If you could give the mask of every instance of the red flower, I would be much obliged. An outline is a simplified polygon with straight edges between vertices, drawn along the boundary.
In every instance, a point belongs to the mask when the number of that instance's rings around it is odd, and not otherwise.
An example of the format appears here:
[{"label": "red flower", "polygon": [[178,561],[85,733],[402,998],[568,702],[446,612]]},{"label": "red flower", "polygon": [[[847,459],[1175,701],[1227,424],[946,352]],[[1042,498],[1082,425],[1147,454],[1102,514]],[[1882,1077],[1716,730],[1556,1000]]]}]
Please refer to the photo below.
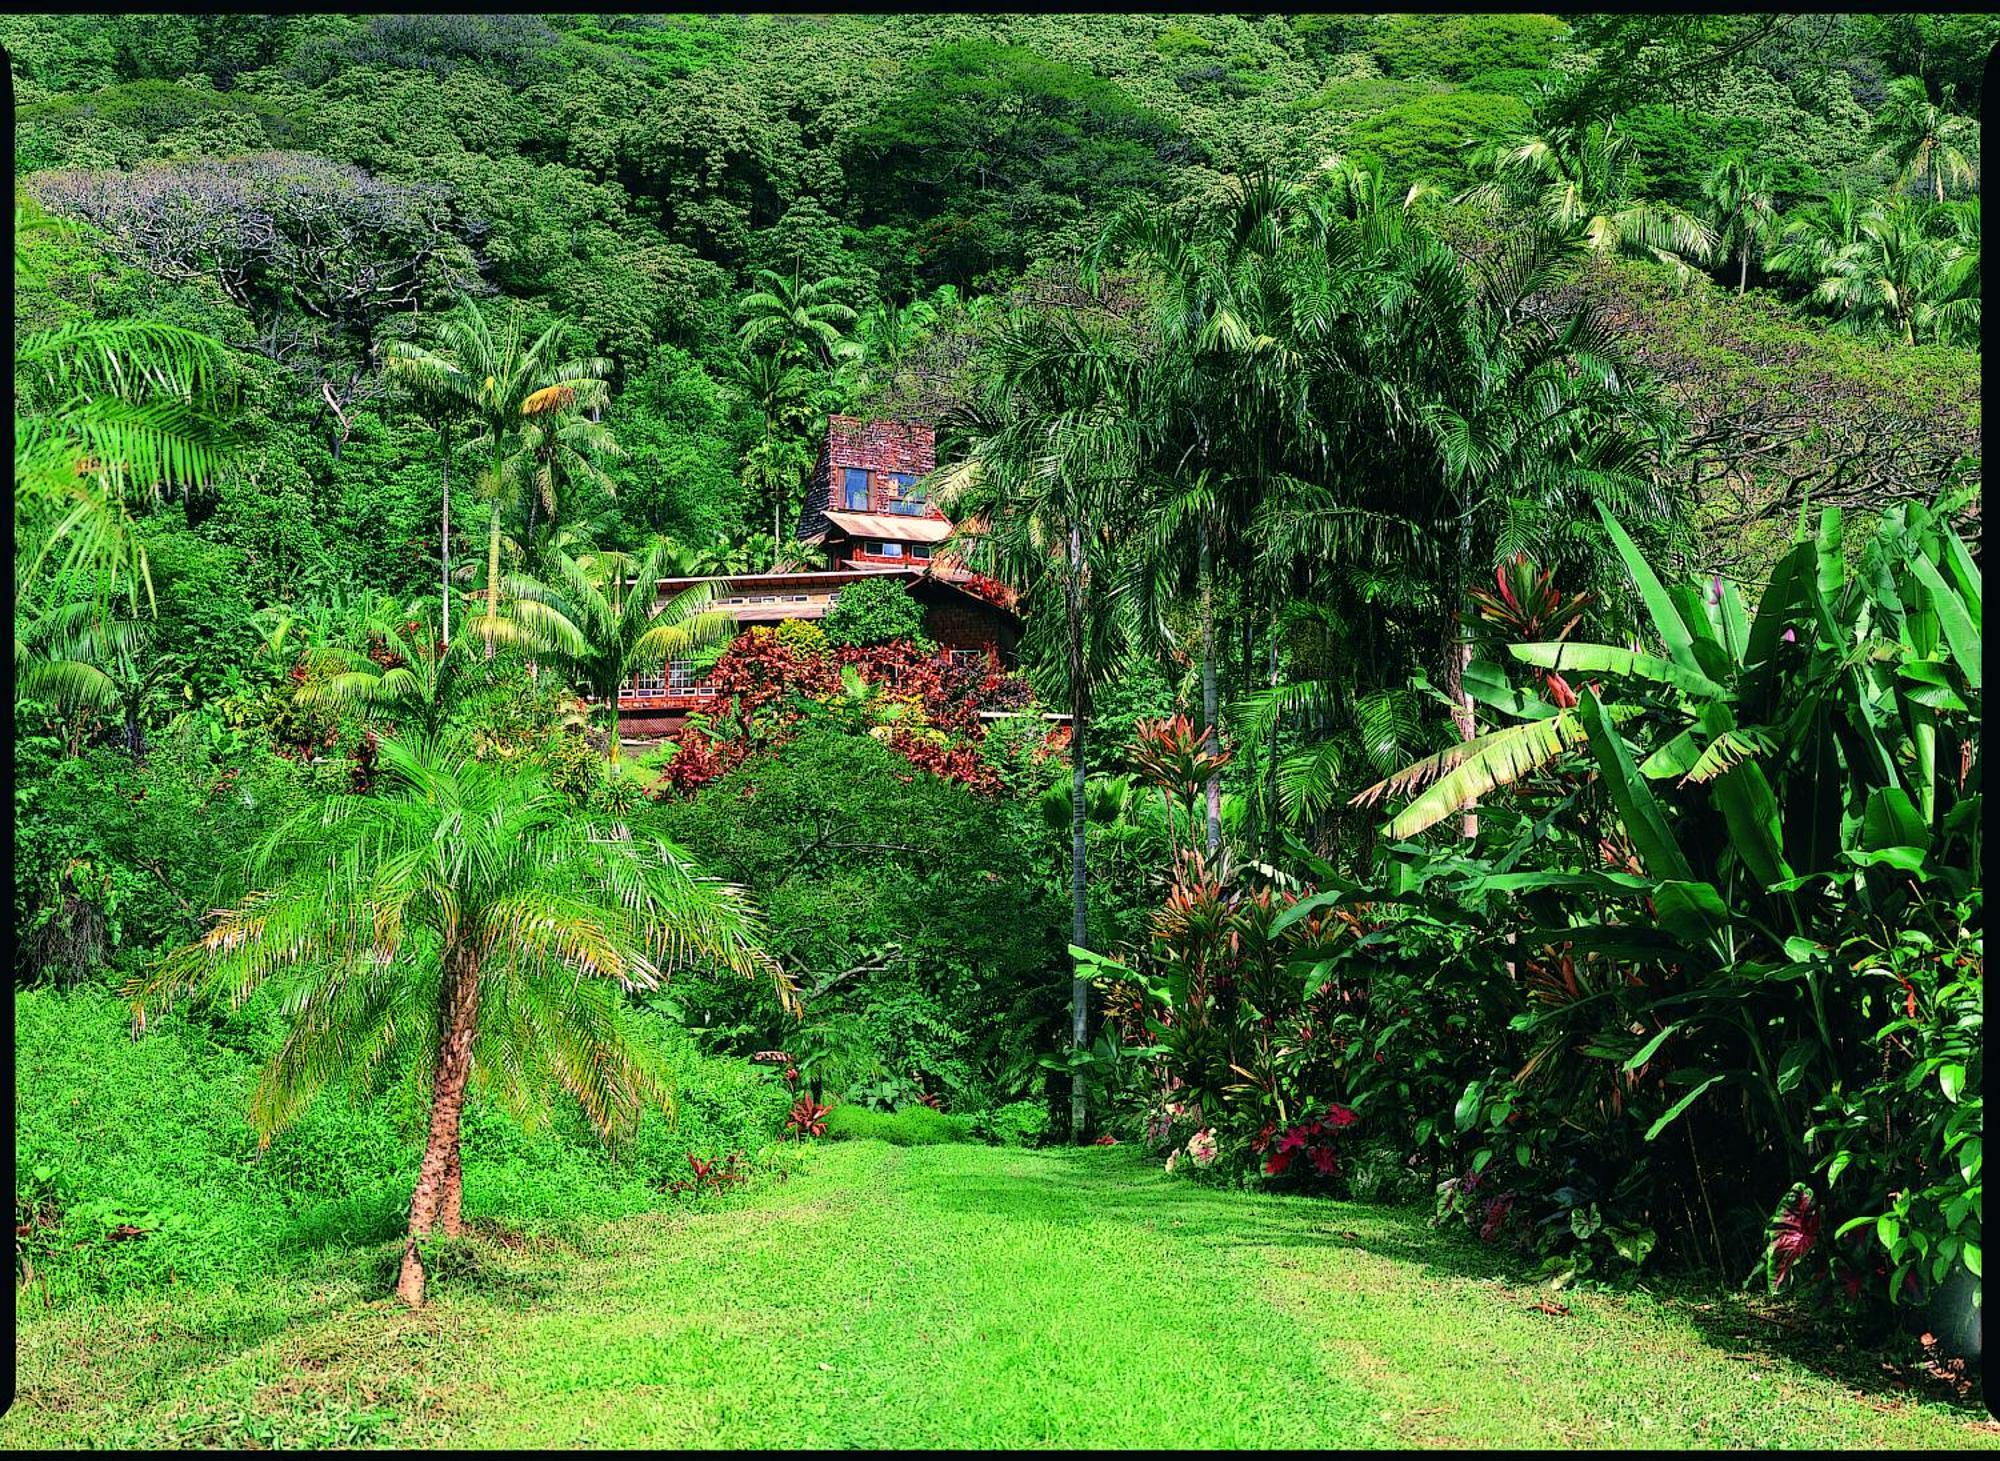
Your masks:
[{"label": "red flower", "polygon": [[1259,1131],[1250,1144],[1253,1152],[1261,1154],[1266,1150],[1276,1130],[1276,1121],[1267,1121]]},{"label": "red flower", "polygon": [[1290,1151],[1281,1150],[1272,1153],[1266,1162],[1264,1169],[1265,1174],[1269,1176],[1281,1175],[1290,1165],[1292,1158]]},{"label": "red flower", "polygon": [[1809,1254],[1816,1245],[1821,1230],[1821,1213],[1811,1190],[1801,1184],[1795,1186],[1781,1205],[1770,1244],[1774,1284],[1782,1285],[1794,1265]]},{"label": "red flower", "polygon": [[1317,1171],[1323,1176],[1331,1176],[1335,1167],[1335,1155],[1331,1146],[1319,1145],[1310,1149],[1308,1155]]},{"label": "red flower", "polygon": [[1330,1129],[1344,1128],[1355,1123],[1358,1119],[1357,1114],[1350,1108],[1336,1102],[1330,1106],[1323,1120]]},{"label": "red flower", "polygon": [[1288,1129],[1280,1139],[1278,1145],[1278,1153],[1283,1154],[1305,1147],[1306,1139],[1304,1128],[1296,1126]]}]

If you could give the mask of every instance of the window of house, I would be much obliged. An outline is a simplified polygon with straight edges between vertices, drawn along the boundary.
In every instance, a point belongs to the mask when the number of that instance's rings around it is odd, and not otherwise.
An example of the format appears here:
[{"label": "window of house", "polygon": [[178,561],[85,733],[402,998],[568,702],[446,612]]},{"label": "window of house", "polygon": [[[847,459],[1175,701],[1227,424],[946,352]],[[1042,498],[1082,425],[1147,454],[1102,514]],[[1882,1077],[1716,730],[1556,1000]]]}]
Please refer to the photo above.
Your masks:
[{"label": "window of house", "polygon": [[931,545],[926,543],[919,543],[910,545],[909,552],[910,557],[921,560],[928,560],[931,556]]},{"label": "window of house", "polygon": [[694,684],[693,661],[689,659],[676,659],[670,663],[668,677],[668,689],[672,694],[687,694]]},{"label": "window of house", "polygon": [[868,473],[865,469],[845,468],[843,472],[843,500],[847,511],[867,511],[869,507],[869,492]]},{"label": "window of house", "polygon": [[871,540],[863,544],[866,551],[877,556],[888,557],[903,557],[903,546],[900,542]]},{"label": "window of house", "polygon": [[640,670],[635,675],[629,689],[629,693],[635,696],[658,695],[666,692],[667,686],[667,677],[662,670]]},{"label": "window of house", "polygon": [[887,505],[889,512],[904,515],[922,515],[925,509],[925,499],[922,493],[913,488],[914,478],[913,474],[902,472],[892,472],[888,474],[891,483]]}]

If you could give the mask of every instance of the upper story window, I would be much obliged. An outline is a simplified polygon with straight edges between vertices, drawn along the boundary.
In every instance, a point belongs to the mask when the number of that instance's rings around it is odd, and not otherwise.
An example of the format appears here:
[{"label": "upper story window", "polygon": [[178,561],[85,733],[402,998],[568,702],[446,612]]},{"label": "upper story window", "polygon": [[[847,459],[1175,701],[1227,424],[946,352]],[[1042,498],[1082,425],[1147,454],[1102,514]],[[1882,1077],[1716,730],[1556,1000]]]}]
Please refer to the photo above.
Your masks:
[{"label": "upper story window", "polygon": [[869,541],[864,544],[865,550],[873,555],[885,557],[903,557],[903,544],[895,541]]},{"label": "upper story window", "polygon": [[844,468],[842,481],[843,499],[846,511],[865,511],[869,510],[869,488],[868,473],[865,469],[853,468]]},{"label": "upper story window", "polygon": [[926,543],[914,543],[909,546],[909,556],[915,559],[928,560],[931,556],[931,545]]},{"label": "upper story window", "polygon": [[892,472],[888,474],[890,484],[887,508],[889,512],[904,515],[922,515],[925,509],[925,496],[913,488],[914,478],[913,474],[902,472]]}]

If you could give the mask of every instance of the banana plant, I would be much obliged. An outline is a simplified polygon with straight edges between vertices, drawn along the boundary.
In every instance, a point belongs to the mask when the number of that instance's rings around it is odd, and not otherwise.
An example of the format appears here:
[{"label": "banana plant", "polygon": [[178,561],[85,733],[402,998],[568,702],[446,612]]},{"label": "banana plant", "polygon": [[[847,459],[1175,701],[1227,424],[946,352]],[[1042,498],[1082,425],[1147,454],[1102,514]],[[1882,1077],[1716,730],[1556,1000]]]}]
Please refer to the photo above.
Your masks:
[{"label": "banana plant", "polygon": [[[1521,934],[1664,970],[1663,989],[1628,1036],[1601,1051],[1636,1069],[1662,1053],[1703,1056],[1670,1078],[1689,1087],[1647,1133],[1651,1140],[1710,1088],[1727,1081],[1750,1091],[1795,1157],[1810,1155],[1792,1117],[1800,1093],[1836,1080],[1835,1048],[1852,1038],[1852,1014],[1833,992],[1846,977],[1831,932],[1858,919],[1894,926],[1924,904],[1976,898],[1980,830],[1981,578],[1944,504],[1888,510],[1850,563],[1841,512],[1828,508],[1779,561],[1751,611],[1736,586],[1720,578],[1666,585],[1609,512],[1603,520],[1652,631],[1645,641],[1618,645],[1556,637],[1508,645],[1510,658],[1538,672],[1539,685],[1517,689],[1498,665],[1475,665],[1466,688],[1501,723],[1362,792],[1357,802],[1417,792],[1384,831],[1405,843],[1475,800],[1535,778],[1570,784],[1569,807],[1598,802],[1603,846],[1630,852],[1623,869],[1516,872],[1467,859],[1456,875],[1467,895],[1590,886],[1604,895],[1564,926]],[[1579,686],[1573,706],[1556,706],[1537,694],[1559,675]]]}]

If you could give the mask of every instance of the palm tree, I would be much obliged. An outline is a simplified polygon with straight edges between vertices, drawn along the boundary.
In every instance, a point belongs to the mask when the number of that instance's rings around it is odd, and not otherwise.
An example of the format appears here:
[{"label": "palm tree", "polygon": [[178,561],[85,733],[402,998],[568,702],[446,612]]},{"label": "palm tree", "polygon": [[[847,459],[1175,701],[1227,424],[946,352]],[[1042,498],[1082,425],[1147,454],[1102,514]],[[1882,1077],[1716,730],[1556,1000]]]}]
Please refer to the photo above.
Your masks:
[{"label": "palm tree", "polygon": [[[1157,499],[1139,541],[1141,570],[1136,579],[1141,623],[1160,637],[1162,594],[1192,591],[1198,610],[1205,747],[1211,766],[1221,766],[1216,657],[1218,580],[1247,578],[1250,525],[1264,494],[1267,465],[1259,446],[1272,427],[1272,377],[1282,378],[1289,363],[1267,317],[1289,250],[1326,248],[1332,236],[1333,213],[1323,210],[1317,188],[1330,182],[1338,206],[1380,196],[1379,176],[1331,158],[1320,176],[1301,184],[1261,170],[1229,181],[1221,198],[1189,218],[1143,202],[1127,206],[1103,231],[1086,261],[1087,278],[1099,278],[1107,261],[1120,257],[1144,268],[1156,284],[1155,314],[1161,338],[1144,391]],[[1221,845],[1220,770],[1206,778],[1207,846],[1212,855]]]},{"label": "palm tree", "polygon": [[761,287],[739,300],[738,312],[745,317],[737,336],[746,351],[770,353],[787,364],[826,370],[858,353],[859,347],[846,338],[845,330],[856,322],[856,313],[833,296],[847,281],[831,277],[814,282],[802,282],[796,268],[790,280],[777,271],[762,268],[755,273]]},{"label": "palm tree", "polygon": [[1716,242],[1716,256],[1720,261],[1735,257],[1739,267],[1739,295],[1745,293],[1748,269],[1753,255],[1763,255],[1776,233],[1776,211],[1766,171],[1753,166],[1740,154],[1726,159],[1703,182],[1703,196]]},{"label": "palm tree", "polygon": [[1831,260],[1813,295],[1814,302],[1840,315],[1843,327],[1862,333],[1885,333],[1909,346],[1924,341],[1976,338],[1980,312],[1976,220],[1972,225],[1972,245],[1964,242],[1965,214],[1947,216],[1936,207],[1899,199],[1873,210],[1861,221],[1858,240]]},{"label": "palm tree", "polygon": [[461,300],[455,313],[439,321],[436,345],[427,347],[404,341],[390,341],[384,372],[407,392],[417,409],[439,435],[442,488],[440,531],[441,640],[449,644],[451,589],[450,472],[453,430],[470,414],[477,399],[479,382],[462,367],[461,361],[479,358],[483,319],[469,301]]},{"label": "palm tree", "polygon": [[1969,186],[1975,181],[1976,122],[1952,111],[1956,88],[1946,86],[1940,103],[1932,103],[1922,78],[1903,75],[1890,83],[1885,101],[1876,114],[1874,129],[1883,140],[1875,159],[1891,164],[1900,187],[1919,179],[1927,180],[1935,202],[1944,203],[1948,183]]},{"label": "palm tree", "polygon": [[608,706],[610,717],[610,759],[615,765],[620,759],[618,694],[636,668],[649,663],[665,663],[729,638],[735,622],[729,612],[714,608],[715,585],[697,583],[663,603],[656,602],[656,586],[669,559],[670,544],[657,538],[643,556],[601,553],[580,559],[561,554],[556,560],[557,582],[551,585],[520,578],[510,584],[516,615],[539,628],[548,640],[560,643],[585,687]]},{"label": "palm tree", "polygon": [[646,1106],[671,1107],[663,1069],[633,1033],[620,993],[658,989],[677,969],[713,967],[772,981],[789,1010],[797,1007],[788,979],[759,947],[758,920],[740,891],[699,875],[681,851],[663,840],[623,837],[549,788],[538,775],[388,740],[381,745],[383,782],[373,795],[339,796],[286,820],[255,849],[246,869],[254,889],[128,991],[142,1001],[191,989],[238,1005],[275,978],[291,1028],[253,1093],[251,1116],[264,1140],[297,1116],[316,1093],[342,1077],[368,1087],[405,1052],[414,1078],[429,1077],[429,1119],[396,1294],[413,1306],[423,1302],[426,1276],[418,1244],[437,1230],[461,1232],[460,1124],[473,1082],[529,1123],[547,1118],[552,1091],[565,1090],[607,1138],[632,1131]]},{"label": "palm tree", "polygon": [[1711,229],[1698,218],[1672,205],[1645,200],[1637,196],[1638,168],[1630,139],[1617,132],[1612,121],[1592,120],[1577,126],[1561,126],[1487,153],[1475,162],[1492,176],[1461,196],[1471,201],[1498,198],[1538,209],[1544,224],[1561,234],[1578,236],[1591,251],[1645,258],[1671,266],[1682,280],[1693,278],[1692,264],[1705,264],[1713,257],[1717,243]]},{"label": "palm tree", "polygon": [[[1025,655],[1066,690],[1071,715],[1073,944],[1087,950],[1086,750],[1093,687],[1116,670],[1131,629],[1118,589],[1120,549],[1132,533],[1142,449],[1140,361],[1115,322],[1076,312],[1020,315],[997,332],[981,393],[958,419],[973,441],[967,460],[939,474],[936,497],[959,524],[951,550],[969,565],[1022,588]],[[1086,1051],[1089,983],[1079,974],[1072,981],[1072,1049]],[[1087,1117],[1084,1076],[1080,1066],[1073,1071],[1071,1104],[1073,1139],[1082,1141]]]},{"label": "palm tree", "polygon": [[466,444],[485,459],[478,486],[490,505],[486,606],[478,631],[490,641],[499,633],[503,521],[507,508],[530,484],[553,500],[555,473],[578,468],[590,446],[585,437],[562,438],[565,427],[579,413],[598,413],[607,402],[610,361],[596,357],[560,361],[555,354],[563,326],[555,323],[530,342],[522,339],[517,310],[498,335],[481,311],[467,308],[448,321],[450,354],[408,368],[443,385],[463,389],[476,435]]},{"label": "palm tree", "polygon": [[143,719],[145,703],[156,685],[184,663],[183,657],[158,652],[152,625],[139,617],[110,617],[94,599],[65,603],[36,617],[25,629],[17,629],[15,697],[45,700],[67,715],[95,711],[122,715],[124,748],[135,763],[144,764],[147,750]]}]

